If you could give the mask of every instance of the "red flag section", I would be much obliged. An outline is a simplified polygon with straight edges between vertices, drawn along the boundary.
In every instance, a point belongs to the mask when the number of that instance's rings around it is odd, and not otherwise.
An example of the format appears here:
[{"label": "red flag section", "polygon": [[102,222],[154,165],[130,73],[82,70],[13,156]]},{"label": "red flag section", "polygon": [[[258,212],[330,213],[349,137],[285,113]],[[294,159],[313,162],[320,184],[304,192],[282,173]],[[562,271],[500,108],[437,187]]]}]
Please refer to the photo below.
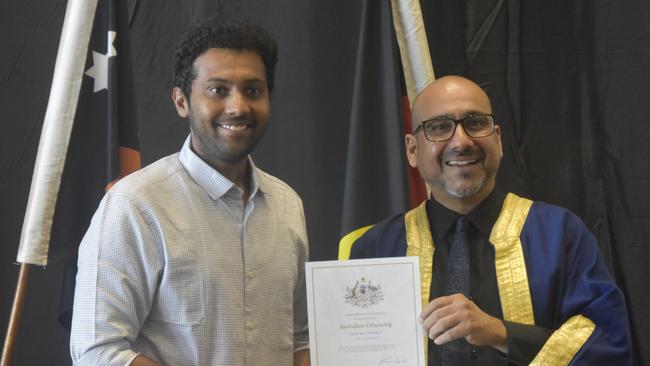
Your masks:
[{"label": "red flag section", "polygon": [[365,0],[363,6],[354,83],[352,108],[350,120],[345,179],[343,209],[341,219],[341,242],[339,248],[339,256],[348,249],[353,241],[372,225],[390,216],[407,210],[425,199],[424,183],[417,172],[409,167],[405,155],[404,134],[411,130],[410,111],[393,24],[390,1]]}]

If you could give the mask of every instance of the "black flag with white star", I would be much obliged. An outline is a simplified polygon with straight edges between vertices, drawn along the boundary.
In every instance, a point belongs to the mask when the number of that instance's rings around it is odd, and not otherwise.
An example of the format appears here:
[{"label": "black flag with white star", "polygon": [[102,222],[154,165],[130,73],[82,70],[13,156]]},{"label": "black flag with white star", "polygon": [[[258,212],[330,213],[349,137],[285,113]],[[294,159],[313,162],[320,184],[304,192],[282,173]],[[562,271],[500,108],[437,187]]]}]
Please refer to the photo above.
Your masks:
[{"label": "black flag with white star", "polygon": [[66,329],[70,327],[75,280],[78,246],[89,224],[90,220],[104,193],[118,179],[140,168],[140,156],[139,152],[129,38],[129,15],[135,8],[128,9],[129,2],[116,0],[99,0],[91,37],[83,80],[53,221],[49,255],[49,261],[61,261],[65,264],[59,321]]}]

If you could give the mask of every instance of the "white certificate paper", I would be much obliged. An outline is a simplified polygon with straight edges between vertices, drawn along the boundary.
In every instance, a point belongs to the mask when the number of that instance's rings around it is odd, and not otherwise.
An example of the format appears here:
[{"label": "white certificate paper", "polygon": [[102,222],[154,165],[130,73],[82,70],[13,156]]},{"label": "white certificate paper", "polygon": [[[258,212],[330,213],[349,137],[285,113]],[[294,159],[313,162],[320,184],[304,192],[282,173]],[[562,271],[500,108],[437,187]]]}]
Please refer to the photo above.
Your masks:
[{"label": "white certificate paper", "polygon": [[422,329],[417,319],[421,311],[419,257],[398,257],[390,258],[311,262],[306,263],[306,274],[311,366],[367,366],[376,365],[425,366]]}]

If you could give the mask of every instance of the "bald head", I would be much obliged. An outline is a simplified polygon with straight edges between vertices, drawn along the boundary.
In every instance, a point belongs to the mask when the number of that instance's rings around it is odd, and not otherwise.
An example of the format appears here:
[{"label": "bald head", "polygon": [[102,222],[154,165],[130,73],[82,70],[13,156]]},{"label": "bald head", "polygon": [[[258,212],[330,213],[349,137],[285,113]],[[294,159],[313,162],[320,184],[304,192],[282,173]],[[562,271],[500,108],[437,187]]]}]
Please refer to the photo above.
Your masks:
[{"label": "bald head", "polygon": [[491,104],[487,95],[482,88],[472,81],[466,78],[458,76],[446,76],[435,80],[431,83],[417,95],[412,108],[413,124],[414,129],[420,122],[435,117],[445,116],[458,118],[457,114],[461,112],[466,114],[468,112],[491,114],[492,110]]},{"label": "bald head", "polygon": [[[405,136],[406,154],[411,167],[417,168],[422,177],[431,189],[432,198],[451,210],[460,214],[466,214],[472,210],[490,194],[495,186],[495,178],[503,154],[500,127],[492,124],[493,120],[490,100],[484,91],[475,83],[465,78],[457,76],[446,76],[435,81],[429,85],[417,96],[413,106],[413,128],[419,128],[425,120],[428,127],[422,127]],[[466,128],[465,121],[476,121],[481,115],[486,126],[493,127],[491,131],[474,138],[467,130],[468,126],[473,133],[476,126],[470,122]],[[427,128],[430,134],[436,134],[435,126],[441,126],[451,133],[448,139],[435,140],[427,136]],[[454,123],[452,131],[448,123],[451,119]]]}]

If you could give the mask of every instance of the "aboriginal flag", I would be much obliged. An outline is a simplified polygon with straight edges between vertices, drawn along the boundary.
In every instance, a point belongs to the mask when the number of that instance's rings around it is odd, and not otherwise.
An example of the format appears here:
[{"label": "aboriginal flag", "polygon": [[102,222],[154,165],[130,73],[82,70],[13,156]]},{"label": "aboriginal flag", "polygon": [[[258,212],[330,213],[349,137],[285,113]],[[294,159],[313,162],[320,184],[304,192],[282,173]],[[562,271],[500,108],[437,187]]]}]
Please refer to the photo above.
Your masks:
[{"label": "aboriginal flag", "polygon": [[376,223],[392,215],[406,211],[426,198],[424,183],[417,172],[408,166],[405,153],[404,134],[411,131],[410,110],[394,28],[390,1],[365,0],[363,6],[356,63],[345,177],[344,198],[341,225],[342,240],[340,250],[346,247],[345,241],[351,242],[364,232],[363,228]]}]

